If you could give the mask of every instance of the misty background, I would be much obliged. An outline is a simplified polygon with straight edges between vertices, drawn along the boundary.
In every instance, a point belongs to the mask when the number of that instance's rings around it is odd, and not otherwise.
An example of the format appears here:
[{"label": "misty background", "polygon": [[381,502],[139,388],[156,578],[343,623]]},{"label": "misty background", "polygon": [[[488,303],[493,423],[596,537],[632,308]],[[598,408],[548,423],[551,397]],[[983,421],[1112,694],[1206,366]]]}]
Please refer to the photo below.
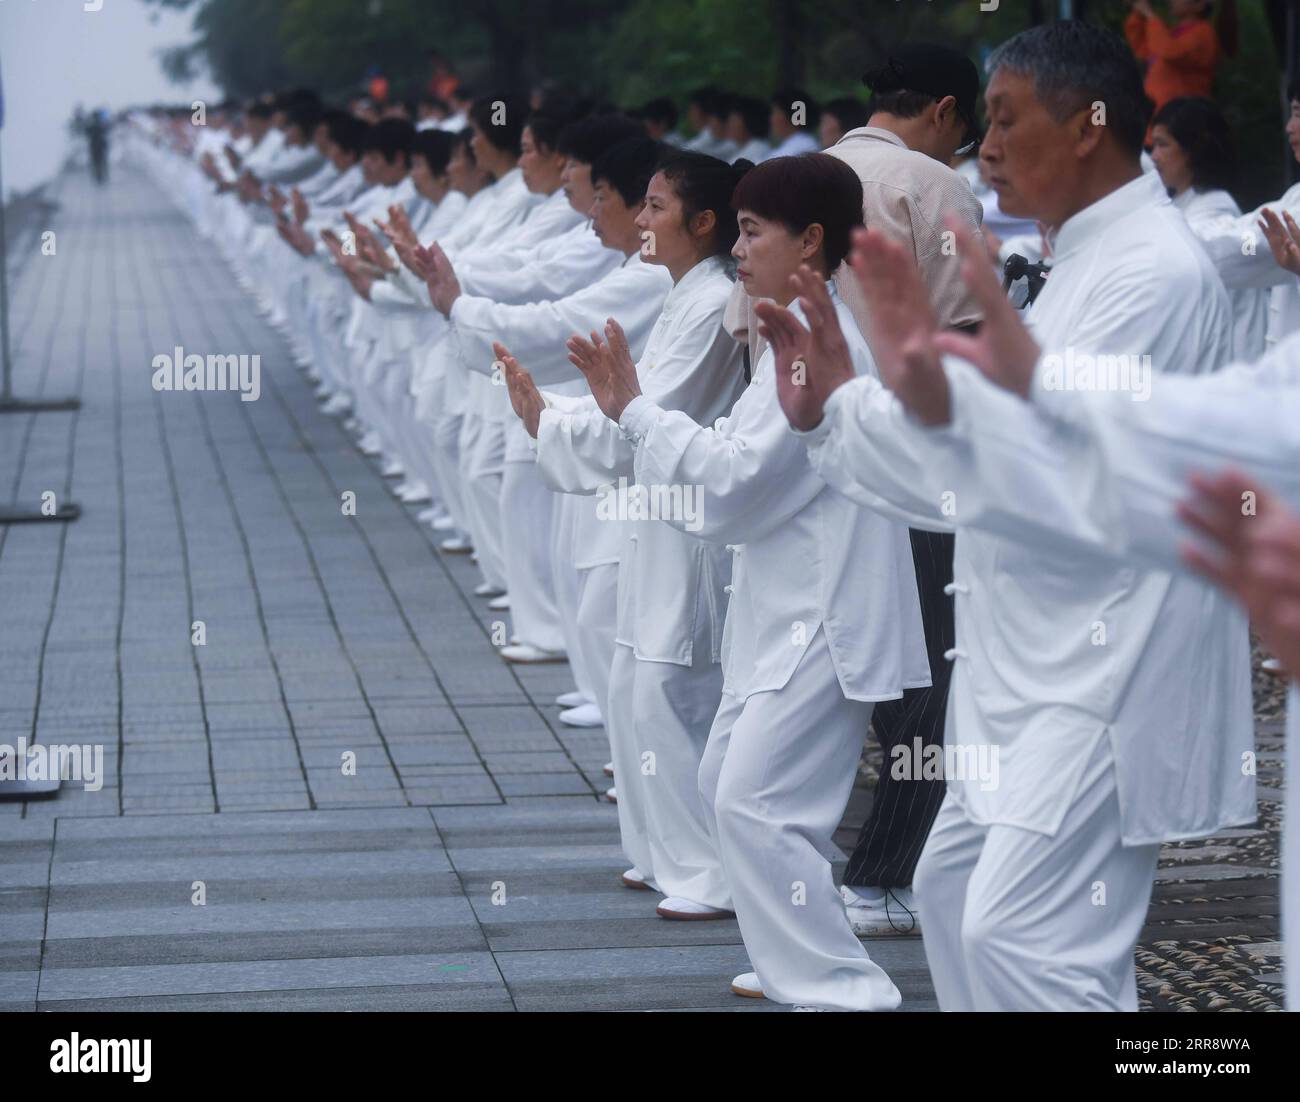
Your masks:
[{"label": "misty background", "polygon": [[85,11],[85,0],[0,0],[0,78],[3,82],[5,119],[0,138],[5,196],[26,191],[55,176],[70,146],[67,124],[79,103],[87,112],[97,107],[118,109],[141,103],[218,99],[217,87],[203,74],[180,84],[167,79],[160,62],[159,51],[191,40],[192,13],[146,6],[138,0],[102,0],[101,11]]}]

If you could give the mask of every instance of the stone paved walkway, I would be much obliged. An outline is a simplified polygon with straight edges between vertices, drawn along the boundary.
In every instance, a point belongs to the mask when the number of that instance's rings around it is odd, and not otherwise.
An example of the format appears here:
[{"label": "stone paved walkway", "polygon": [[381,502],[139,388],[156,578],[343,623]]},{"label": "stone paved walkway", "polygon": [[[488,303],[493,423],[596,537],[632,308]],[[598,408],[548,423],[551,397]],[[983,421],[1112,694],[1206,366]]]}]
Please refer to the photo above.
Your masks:
[{"label": "stone paved walkway", "polygon": [[[55,800],[0,803],[0,1009],[776,1009],[728,994],[727,981],[748,964],[735,923],[669,923],[654,917],[652,897],[621,888],[616,811],[603,801],[606,735],[559,725],[552,698],[569,686],[565,666],[518,670],[499,661],[489,639],[493,615],[469,593],[477,579],[468,561],[444,557],[334,420],[323,416],[279,336],[261,321],[218,258],[150,182],[123,170],[103,192],[70,175],[56,186],[56,256],[40,256],[31,233],[15,249],[12,313],[19,394],[79,393],[81,411],[0,420],[0,496],[35,505],[46,490],[81,503],[81,520],[0,528],[0,740],[103,745],[105,781],[97,792],[69,782]],[[151,359],[176,347],[204,354],[261,354],[261,397],[154,392]],[[936,1006],[919,940],[870,943],[913,1011]],[[1277,941],[1266,904],[1251,929],[1219,928],[1256,946]],[[1277,910],[1267,855],[1242,872]],[[848,843],[866,808],[858,792],[841,834]],[[356,493],[357,517],[342,515],[343,492]],[[1252,962],[1251,992],[1270,979]],[[356,776],[342,773],[344,753],[356,754]],[[203,621],[205,645],[191,644],[193,623]],[[1151,937],[1166,928],[1155,909]]]}]

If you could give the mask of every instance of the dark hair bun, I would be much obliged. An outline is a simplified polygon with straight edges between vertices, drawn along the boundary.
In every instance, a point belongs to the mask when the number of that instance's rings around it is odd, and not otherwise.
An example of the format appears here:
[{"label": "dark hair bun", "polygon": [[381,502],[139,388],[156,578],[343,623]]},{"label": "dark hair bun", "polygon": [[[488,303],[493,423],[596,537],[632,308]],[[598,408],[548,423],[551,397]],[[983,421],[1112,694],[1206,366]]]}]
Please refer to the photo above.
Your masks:
[{"label": "dark hair bun", "polygon": [[738,178],[750,170],[755,167],[755,163],[745,158],[740,158],[732,162],[732,167]]}]

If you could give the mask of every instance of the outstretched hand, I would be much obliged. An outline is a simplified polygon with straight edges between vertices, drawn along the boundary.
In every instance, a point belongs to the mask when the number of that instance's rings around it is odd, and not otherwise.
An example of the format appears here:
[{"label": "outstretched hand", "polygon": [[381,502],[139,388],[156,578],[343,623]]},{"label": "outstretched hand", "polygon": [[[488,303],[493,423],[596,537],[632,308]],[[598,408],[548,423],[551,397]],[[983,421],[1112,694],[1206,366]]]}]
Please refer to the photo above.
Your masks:
[{"label": "outstretched hand", "polygon": [[759,333],[772,345],[778,398],[789,422],[796,430],[807,431],[822,421],[826,402],[834,391],[854,377],[852,359],[832,300],[822,277],[804,265],[791,278],[791,287],[798,299],[808,324],[806,329],[789,310],[772,302],[764,301],[754,304],[760,321]]},{"label": "outstretched hand", "polygon": [[529,435],[535,439],[538,435],[541,413],[545,407],[545,402],[530,373],[522,367],[506,347],[498,342],[493,342],[494,355],[504,366],[506,382],[513,410],[520,419]]},{"label": "outstretched hand", "polygon": [[635,364],[632,360],[624,331],[613,318],[608,318],[606,326],[607,343],[595,332],[590,333],[590,340],[574,334],[565,345],[569,351],[569,359],[583,374],[599,407],[611,420],[618,422],[629,403],[641,393]]},{"label": "outstretched hand", "polygon": [[1197,475],[1191,479],[1191,495],[1179,507],[1179,518],[1202,539],[1203,546],[1184,544],[1181,556],[1189,566],[1232,594],[1245,607],[1257,632],[1293,678],[1300,678],[1300,518],[1282,503],[1238,471],[1229,470],[1212,477]]},{"label": "outstretched hand", "polygon": [[1262,211],[1259,225],[1264,234],[1274,258],[1278,265],[1296,275],[1300,275],[1300,229],[1289,211],[1283,210],[1281,219],[1272,209],[1266,207]]}]

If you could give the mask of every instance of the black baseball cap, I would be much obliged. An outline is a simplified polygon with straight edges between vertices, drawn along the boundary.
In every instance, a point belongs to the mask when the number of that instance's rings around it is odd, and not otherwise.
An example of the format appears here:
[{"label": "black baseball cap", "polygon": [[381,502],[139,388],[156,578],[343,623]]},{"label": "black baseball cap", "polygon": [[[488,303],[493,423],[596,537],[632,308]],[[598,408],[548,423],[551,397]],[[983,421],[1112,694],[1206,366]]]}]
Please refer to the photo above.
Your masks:
[{"label": "black baseball cap", "polygon": [[951,95],[956,101],[957,111],[966,123],[970,142],[977,142],[983,138],[977,124],[977,103],[980,87],[979,73],[975,65],[967,55],[944,45],[927,43],[905,43],[889,52],[882,64],[864,74],[862,79],[873,94],[883,94],[899,91],[910,91],[931,95],[938,99]]}]

